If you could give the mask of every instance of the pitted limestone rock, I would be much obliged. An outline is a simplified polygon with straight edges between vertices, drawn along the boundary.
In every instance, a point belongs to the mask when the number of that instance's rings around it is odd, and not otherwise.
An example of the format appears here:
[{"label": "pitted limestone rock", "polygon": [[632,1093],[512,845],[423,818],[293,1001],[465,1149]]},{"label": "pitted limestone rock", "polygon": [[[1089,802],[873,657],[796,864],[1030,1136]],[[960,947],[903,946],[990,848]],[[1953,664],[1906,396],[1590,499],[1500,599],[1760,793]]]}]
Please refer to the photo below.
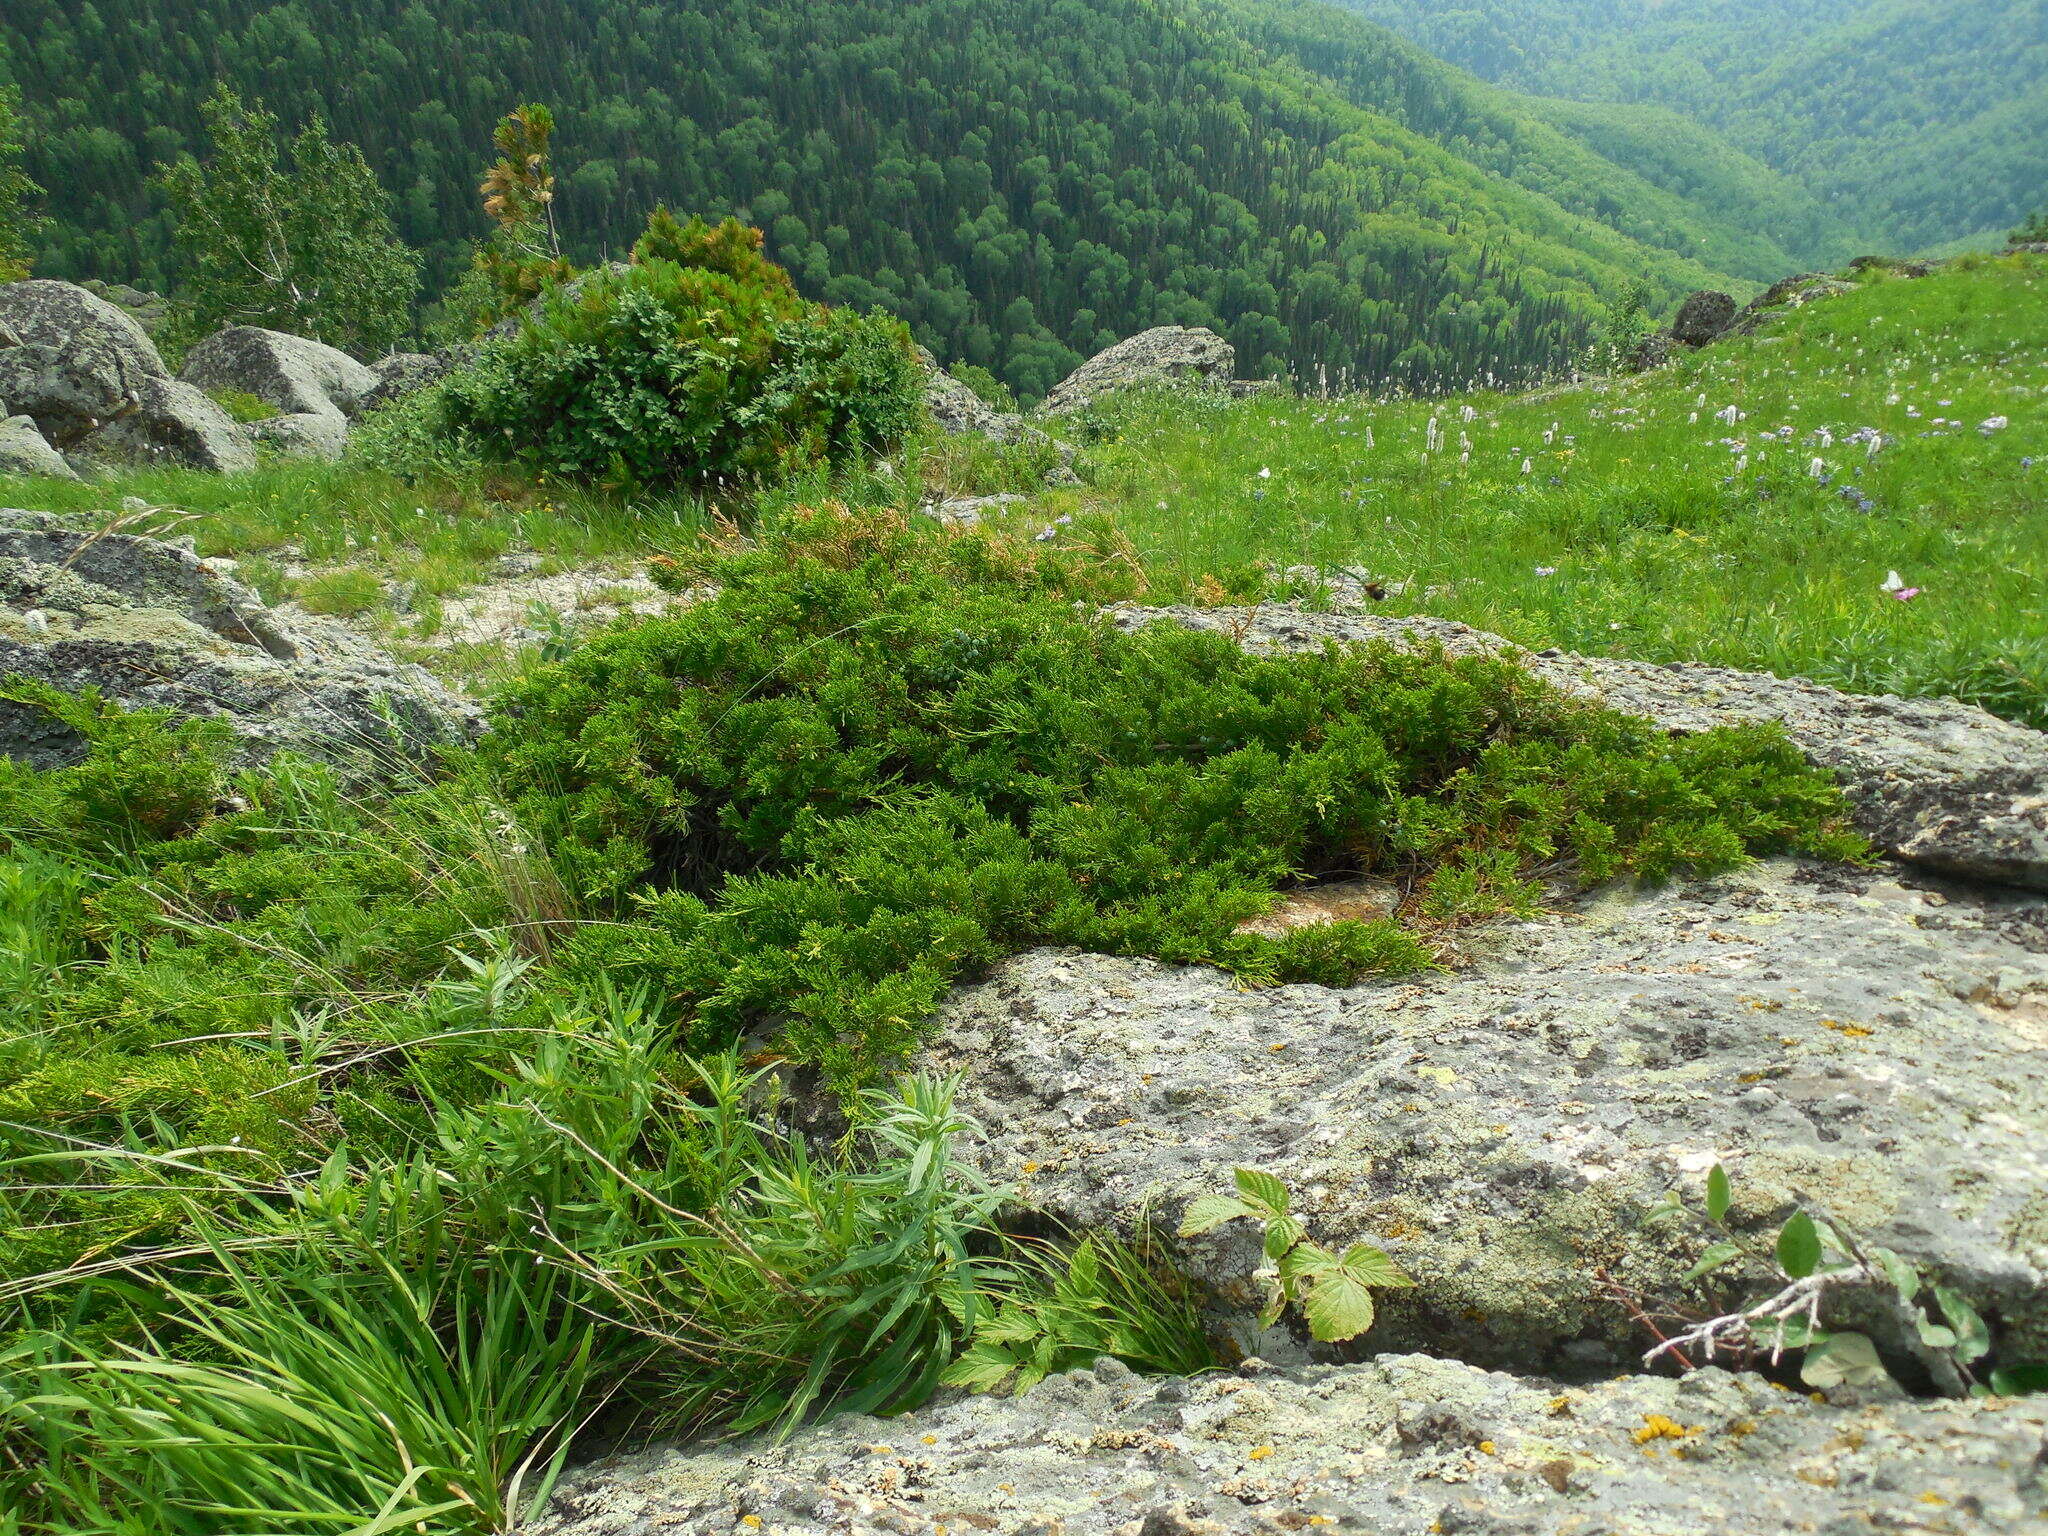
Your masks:
[{"label": "pitted limestone rock", "polygon": [[[398,664],[340,627],[282,626],[256,595],[183,548],[139,536],[83,533],[44,513],[0,510],[0,676],[26,676],[72,691],[91,685],[118,704],[224,718],[237,730],[252,761],[286,748],[369,773],[397,758],[424,757],[438,742],[462,739],[476,728],[476,711],[418,667]],[[83,743],[37,708],[0,701],[0,753],[45,768],[76,761]]]},{"label": "pitted limestone rock", "polygon": [[[2003,1360],[2048,1358],[2048,898],[1907,885],[1886,872],[1776,861],[1711,882],[1591,896],[1543,918],[1487,931],[1458,970],[1337,990],[1303,985],[1248,991],[1217,970],[1059,951],[1024,953],[949,999],[923,1065],[965,1075],[961,1106],[984,1127],[968,1154],[988,1174],[1072,1229],[1129,1229],[1146,1213],[1170,1224],[1195,1195],[1228,1187],[1232,1166],[1258,1166],[1282,1178],[1318,1241],[1386,1246],[1419,1284],[1383,1296],[1375,1346],[1431,1348],[1483,1363],[1565,1370],[1625,1363],[1642,1340],[1602,1288],[1600,1273],[1642,1295],[1703,1304],[1713,1298],[1679,1283],[1703,1244],[1696,1232],[1641,1220],[1667,1190],[1698,1192],[1714,1161],[1732,1170],[1740,1219],[1764,1231],[1799,1198],[1956,1285],[1996,1321]],[[1274,1357],[1289,1336],[1255,1336],[1257,1229],[1241,1221],[1187,1245],[1190,1270],[1245,1346]]]},{"label": "pitted limestone rock", "polygon": [[1275,604],[1257,609],[1123,608],[1116,617],[1127,628],[1163,620],[1233,636],[1252,648],[1273,652],[1313,650],[1325,643],[1385,642],[1404,648],[1440,645],[1453,654],[1513,654],[1532,671],[1561,686],[1681,733],[1758,720],[1777,721],[1808,759],[1837,773],[1854,807],[1857,824],[1879,847],[1905,861],[1961,877],[2048,891],[2048,737],[1955,701],[1851,695],[1807,681],[1725,669],[1518,651],[1502,638],[1446,620],[1316,612]]},{"label": "pitted limestone rock", "polygon": [[2042,1530],[2048,1499],[2042,1454],[2048,1399],[1890,1404],[1855,1409],[1818,1404],[1758,1379],[1709,1369],[1683,1381],[1643,1376],[1572,1391],[1423,1356],[1384,1356],[1368,1364],[1158,1381],[1139,1377],[1112,1361],[1049,1379],[1021,1398],[955,1398],[898,1420],[843,1416],[788,1437],[671,1448],[604,1460],[567,1473],[533,1536],[1115,1536],[1274,1536],[1307,1529],[1409,1536],[1454,1532],[1507,1536],[1763,1536],[1896,1530],[1936,1536],[1989,1536]]}]

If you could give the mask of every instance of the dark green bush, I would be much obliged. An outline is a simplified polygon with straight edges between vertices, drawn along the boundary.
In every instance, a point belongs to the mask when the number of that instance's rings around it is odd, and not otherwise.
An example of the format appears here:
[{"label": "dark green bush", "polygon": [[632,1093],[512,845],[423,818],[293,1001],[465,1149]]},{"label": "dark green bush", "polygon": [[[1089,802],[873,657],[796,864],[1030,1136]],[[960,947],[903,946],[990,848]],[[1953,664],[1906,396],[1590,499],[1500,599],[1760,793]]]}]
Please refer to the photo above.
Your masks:
[{"label": "dark green bush", "polygon": [[1721,732],[1672,741],[1641,721],[1567,700],[1509,661],[1371,652],[1259,659],[1220,638],[1163,624],[1127,635],[1077,602],[1050,566],[994,576],[985,545],[918,534],[888,516],[827,513],[718,566],[722,595],[683,614],[607,634],[510,693],[481,754],[528,824],[547,829],[556,863],[579,895],[640,919],[632,929],[596,928],[570,946],[570,965],[644,975],[670,1000],[696,1049],[727,1045],[761,1020],[780,1020],[784,1048],[852,1085],[909,1048],[947,985],[1007,954],[1045,942],[1225,965],[1256,981],[1338,981],[1426,964],[1432,950],[1413,922],[1345,923],[1275,939],[1241,931],[1291,881],[1367,871],[1399,881],[1422,928],[1532,902],[1542,872],[1589,880],[1727,868],[1759,848],[1849,853],[1838,792],[1774,731]]},{"label": "dark green bush", "polygon": [[879,311],[864,315],[801,301],[765,260],[756,271],[735,260],[740,275],[651,256],[627,268],[593,272],[550,295],[513,335],[490,345],[476,366],[447,380],[440,395],[444,431],[549,476],[626,487],[706,488],[773,483],[815,465],[837,465],[892,448],[918,423],[922,383],[905,328]]}]

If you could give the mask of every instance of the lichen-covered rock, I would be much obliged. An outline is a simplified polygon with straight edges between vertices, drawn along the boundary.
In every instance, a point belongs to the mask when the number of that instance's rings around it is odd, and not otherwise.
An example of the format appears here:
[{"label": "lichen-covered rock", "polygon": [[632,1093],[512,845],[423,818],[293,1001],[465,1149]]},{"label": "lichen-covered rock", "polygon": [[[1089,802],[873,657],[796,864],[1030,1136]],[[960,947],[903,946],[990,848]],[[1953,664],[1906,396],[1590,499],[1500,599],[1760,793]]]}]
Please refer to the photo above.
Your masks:
[{"label": "lichen-covered rock", "polygon": [[1445,620],[1316,613],[1273,604],[1260,609],[1126,608],[1118,618],[1126,627],[1164,619],[1233,635],[1254,648],[1282,651],[1318,648],[1326,640],[1441,645],[1453,653],[1511,653],[1548,680],[1681,733],[1756,720],[1778,721],[1808,759],[1837,773],[1852,803],[1858,826],[1887,852],[1912,863],[1960,876],[2048,891],[2048,737],[1955,701],[1851,695],[1810,682],[1719,668],[1516,651],[1499,637]]},{"label": "lichen-covered rock", "polygon": [[1227,384],[1235,364],[1234,348],[1223,338],[1206,329],[1162,325],[1129,338],[1091,358],[1050,391],[1039,408],[1042,414],[1057,415],[1079,410],[1108,394],[1131,387],[1164,384]]},{"label": "lichen-covered rock", "polygon": [[455,368],[452,359],[442,354],[394,353],[372,366],[378,381],[361,402],[360,411],[365,413],[402,398],[447,376]]},{"label": "lichen-covered rock", "polygon": [[149,376],[128,369],[117,353],[90,347],[71,352],[40,342],[0,348],[0,408],[30,418],[45,441],[62,452],[75,447],[111,420],[138,409],[140,381]]},{"label": "lichen-covered rock", "polygon": [[180,378],[202,389],[232,389],[255,396],[287,415],[328,414],[352,417],[379,382],[377,373],[340,350],[304,337],[251,326],[230,326],[201,341],[187,356]]},{"label": "lichen-covered rock", "polygon": [[37,475],[76,480],[76,473],[39,432],[33,419],[25,415],[0,418],[0,475]]},{"label": "lichen-covered rock", "polygon": [[[340,626],[280,625],[257,595],[178,546],[142,537],[83,533],[46,513],[0,510],[0,677],[23,674],[71,691],[90,685],[120,704],[224,718],[238,731],[253,762],[284,747],[368,773],[395,758],[420,758],[438,744],[474,733],[477,712],[418,667],[398,664]],[[39,710],[0,702],[0,753],[45,768],[75,760],[83,744]]]},{"label": "lichen-covered rock", "polygon": [[1273,1536],[1307,1529],[1389,1536],[1730,1536],[1907,1531],[1946,1536],[2040,1532],[2048,1506],[2042,1454],[2048,1399],[1987,1400],[1846,1407],[1818,1404],[1752,1376],[1706,1370],[1684,1380],[1643,1376],[1569,1390],[1412,1354],[1349,1366],[1160,1380],[1140,1378],[1113,1361],[1048,1379],[1022,1398],[953,1398],[898,1420],[844,1415],[789,1436],[664,1449],[607,1459],[569,1471],[532,1536]]},{"label": "lichen-covered rock", "polygon": [[147,375],[134,382],[134,409],[118,416],[77,443],[72,452],[89,462],[110,461],[150,465],[163,464],[231,474],[253,468],[257,460],[247,434],[221,407],[192,384]]},{"label": "lichen-covered rock", "polygon": [[[925,1065],[966,1074],[961,1105],[986,1128],[971,1155],[992,1178],[1019,1181],[1023,1201],[1079,1228],[1129,1228],[1144,1210],[1166,1218],[1246,1164],[1280,1175],[1320,1241],[1372,1240],[1391,1250],[1419,1285],[1386,1295],[1374,1341],[1546,1369],[1621,1362],[1640,1341],[1625,1311],[1602,1295],[1597,1269],[1643,1294],[1678,1299],[1699,1239],[1640,1219],[1669,1188],[1693,1191],[1716,1160],[1733,1170],[1740,1218],[1763,1225],[1799,1193],[1855,1230],[1928,1266],[1997,1318],[2005,1359],[2048,1358],[2048,898],[1906,884],[1887,872],[1773,861],[1712,882],[1597,895],[1471,941],[1474,959],[1449,972],[1338,990],[1303,985],[1249,992],[1213,969],[1046,950],[1015,957],[947,1002]],[[1242,1222],[1189,1245],[1191,1268],[1239,1328],[1252,1327],[1257,1231]],[[1271,1356],[1279,1346],[1246,1333],[1243,1343]]]},{"label": "lichen-covered rock", "polygon": [[955,435],[976,434],[1001,437],[1005,415],[980,397],[970,386],[944,370],[928,350],[919,345],[915,351],[926,374],[925,402],[933,423],[943,431]]},{"label": "lichen-covered rock", "polygon": [[169,302],[163,295],[122,283],[87,278],[80,281],[80,286],[129,315],[153,340],[169,318]]},{"label": "lichen-covered rock", "polygon": [[1733,297],[1724,292],[1702,289],[1690,295],[1683,303],[1672,325],[1670,334],[1673,340],[1692,347],[1705,346],[1725,332],[1735,319],[1739,307]]},{"label": "lichen-covered rock", "polygon": [[116,360],[127,373],[167,378],[168,372],[152,341],[139,323],[122,309],[76,285],[60,281],[39,279],[0,284],[0,348],[16,344],[45,345],[70,354],[103,353]]},{"label": "lichen-covered rock", "polygon": [[347,449],[350,436],[348,420],[336,411],[283,414],[252,423],[245,429],[250,440],[287,456],[335,461],[341,458]]}]

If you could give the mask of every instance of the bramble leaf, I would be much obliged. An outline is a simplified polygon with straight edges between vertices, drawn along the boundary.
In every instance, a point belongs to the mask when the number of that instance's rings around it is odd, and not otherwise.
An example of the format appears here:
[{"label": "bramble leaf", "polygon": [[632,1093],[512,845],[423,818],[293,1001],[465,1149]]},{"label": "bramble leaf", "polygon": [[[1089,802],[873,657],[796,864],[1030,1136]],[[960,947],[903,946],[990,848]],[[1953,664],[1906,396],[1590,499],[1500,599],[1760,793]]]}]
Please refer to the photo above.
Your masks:
[{"label": "bramble leaf", "polygon": [[1903,1301],[1911,1302],[1919,1292],[1920,1277],[1916,1267],[1895,1252],[1881,1247],[1872,1247],[1870,1251]]},{"label": "bramble leaf", "polygon": [[1275,1176],[1262,1170],[1247,1168],[1238,1168],[1233,1172],[1237,1188],[1246,1202],[1269,1217],[1285,1215],[1290,1209],[1291,1199],[1285,1185]]},{"label": "bramble leaf", "polygon": [[1385,1252],[1373,1246],[1361,1243],[1352,1245],[1342,1256],[1341,1265],[1346,1273],[1366,1285],[1378,1288],[1411,1288],[1415,1283]]},{"label": "bramble leaf", "polygon": [[1210,1231],[1226,1222],[1258,1214],[1253,1208],[1235,1196],[1224,1194],[1208,1194],[1196,1198],[1187,1209],[1178,1230],[1178,1236],[1191,1237]]},{"label": "bramble leaf", "polygon": [[1319,1341],[1329,1343],[1341,1342],[1356,1337],[1369,1329],[1375,1317],[1374,1305],[1369,1288],[1339,1265],[1325,1271],[1314,1280],[1304,1305],[1312,1336]]}]

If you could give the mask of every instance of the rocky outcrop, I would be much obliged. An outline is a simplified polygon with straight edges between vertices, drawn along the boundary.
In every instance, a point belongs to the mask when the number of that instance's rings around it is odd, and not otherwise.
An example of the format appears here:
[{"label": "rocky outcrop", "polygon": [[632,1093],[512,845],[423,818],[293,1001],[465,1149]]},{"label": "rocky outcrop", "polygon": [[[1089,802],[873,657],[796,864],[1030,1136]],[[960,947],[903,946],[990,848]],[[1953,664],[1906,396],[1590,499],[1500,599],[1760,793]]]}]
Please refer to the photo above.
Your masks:
[{"label": "rocky outcrop", "polygon": [[225,411],[192,385],[171,379],[147,334],[129,314],[82,288],[63,282],[39,280],[0,285],[0,405],[33,418],[41,436],[74,465],[104,461],[162,463],[218,471],[240,470],[254,465],[254,454],[245,435]]},{"label": "rocky outcrop", "polygon": [[[1019,1184],[1021,1201],[1077,1228],[1129,1229],[1145,1212],[1170,1223],[1190,1198],[1227,1186],[1232,1166],[1259,1166],[1283,1178],[1317,1239],[1385,1246],[1419,1284],[1384,1296],[1375,1348],[1424,1347],[1481,1362],[1557,1371],[1623,1365],[1644,1341],[1600,1275],[1638,1295],[1700,1305],[1706,1298],[1680,1282],[1704,1239],[1642,1219],[1667,1189],[1698,1190],[1714,1161],[1733,1171],[1740,1220],[1761,1230],[1801,1197],[1970,1295],[1998,1324],[2005,1359],[2048,1357],[2048,899],[1904,881],[1895,873],[1775,861],[1711,882],[1597,894],[1465,940],[1466,960],[1448,972],[1335,990],[1305,985],[1251,991],[1208,968],[1046,950],[1016,957],[948,1002],[925,1065],[966,1074],[961,1106],[986,1128],[970,1154],[989,1176]],[[1296,1346],[1255,1332],[1257,1230],[1241,1222],[1187,1245],[1187,1262],[1245,1348],[1274,1357]]]},{"label": "rocky outcrop", "polygon": [[[45,513],[0,510],[0,677],[22,675],[71,691],[91,685],[119,704],[223,718],[241,735],[251,761],[285,748],[369,773],[396,758],[416,758],[474,731],[476,712],[418,667],[398,664],[343,629],[280,624],[256,594],[186,548],[142,537],[82,532]],[[0,702],[0,753],[45,768],[75,760],[82,743],[37,709]]]},{"label": "rocky outcrop", "polygon": [[1160,326],[1133,336],[1090,359],[1052,389],[1039,408],[1044,415],[1060,415],[1079,410],[1107,395],[1127,388],[1166,384],[1197,384],[1228,385],[1235,363],[1235,351],[1227,341],[1207,329]]},{"label": "rocky outcrop", "polygon": [[1021,1398],[954,1398],[898,1420],[846,1415],[793,1434],[616,1457],[569,1471],[533,1536],[1069,1536],[1269,1536],[1316,1529],[1388,1536],[1745,1536],[1892,1531],[1978,1536],[2040,1531],[2048,1506],[2042,1451],[2048,1401],[2037,1399],[1830,1407],[1753,1377],[1708,1370],[1681,1381],[1646,1376],[1570,1390],[1411,1354],[1354,1365],[1149,1381],[1111,1361],[1049,1379]]},{"label": "rocky outcrop", "polygon": [[170,308],[168,300],[162,295],[126,284],[88,278],[81,280],[79,286],[129,315],[153,340],[168,320]]},{"label": "rocky outcrop", "polygon": [[1738,306],[1733,297],[1721,291],[1703,290],[1691,294],[1682,304],[1669,332],[1673,341],[1695,348],[1705,346],[1726,331],[1738,312]]},{"label": "rocky outcrop", "polygon": [[34,420],[26,415],[0,418],[0,475],[37,475],[74,479],[78,477],[64,459],[41,434]]},{"label": "rocky outcrop", "polygon": [[230,326],[203,340],[188,353],[180,378],[202,389],[230,389],[253,395],[285,415],[322,415],[353,417],[381,380],[373,370],[339,350],[307,338],[252,326]]},{"label": "rocky outcrop", "polygon": [[168,465],[232,474],[254,468],[256,460],[249,436],[222,408],[200,390],[184,382],[151,376],[136,381],[133,391],[134,409],[118,416],[75,445],[70,454],[76,461]]},{"label": "rocky outcrop", "polygon": [[1561,686],[1681,733],[1752,721],[1776,721],[1811,760],[1840,776],[1860,828],[1886,852],[1921,867],[1971,879],[2048,891],[2048,737],[1953,701],[1851,695],[1807,681],[1722,669],[1519,651],[1500,638],[1450,621],[1350,613],[1319,614],[1279,604],[1256,609],[1124,608],[1118,622],[1130,627],[1163,619],[1235,636],[1254,648],[1276,651],[1315,649],[1327,640],[1441,646],[1455,654],[1514,654],[1531,670]]},{"label": "rocky outcrop", "polygon": [[381,360],[372,367],[377,381],[361,402],[360,411],[366,413],[404,397],[440,380],[453,371],[454,363],[445,355],[417,353],[395,353]]}]

